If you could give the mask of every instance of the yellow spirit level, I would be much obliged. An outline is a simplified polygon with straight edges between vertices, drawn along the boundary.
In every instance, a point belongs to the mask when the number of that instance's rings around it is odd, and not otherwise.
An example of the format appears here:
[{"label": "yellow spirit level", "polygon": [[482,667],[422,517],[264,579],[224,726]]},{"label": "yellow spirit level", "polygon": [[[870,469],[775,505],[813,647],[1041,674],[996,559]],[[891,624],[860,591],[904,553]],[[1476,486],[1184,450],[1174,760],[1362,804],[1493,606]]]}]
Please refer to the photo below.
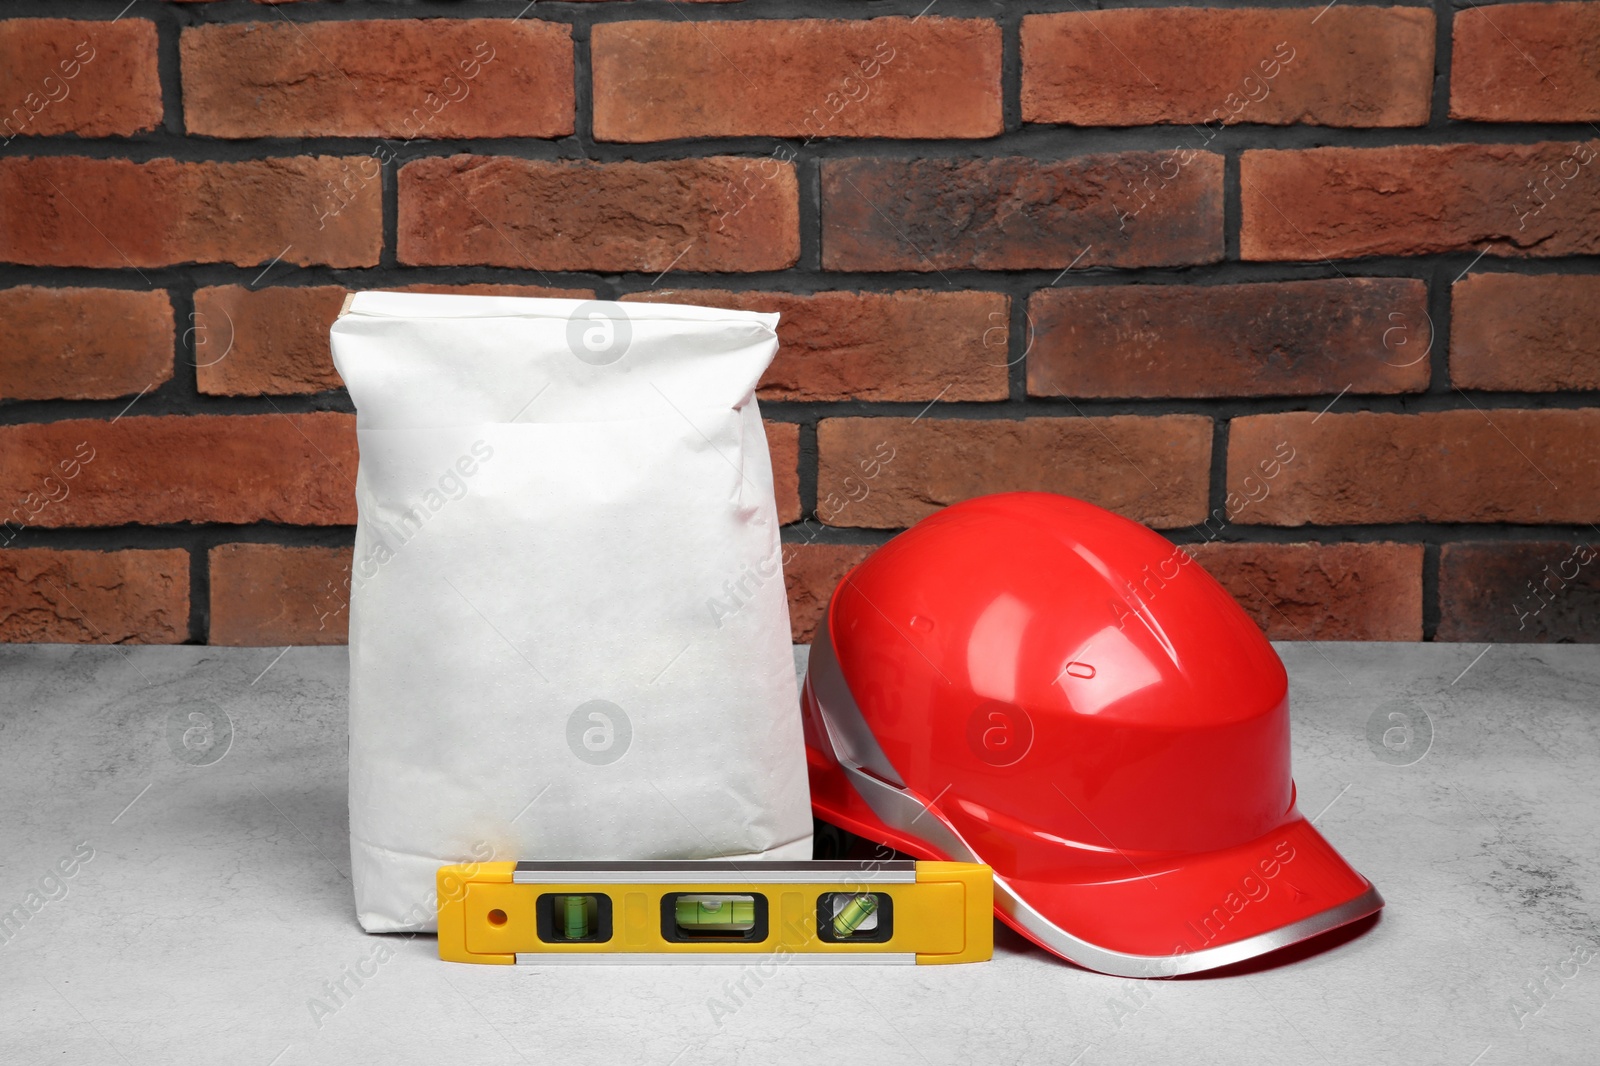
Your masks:
[{"label": "yellow spirit level", "polygon": [[886,861],[742,862],[741,861],[497,862],[442,867],[438,873],[438,938],[440,957],[447,961],[499,964],[748,962],[752,956],[781,955],[796,963],[936,964],[981,961],[991,958],[993,945],[993,888],[990,868],[981,864],[899,860]]}]

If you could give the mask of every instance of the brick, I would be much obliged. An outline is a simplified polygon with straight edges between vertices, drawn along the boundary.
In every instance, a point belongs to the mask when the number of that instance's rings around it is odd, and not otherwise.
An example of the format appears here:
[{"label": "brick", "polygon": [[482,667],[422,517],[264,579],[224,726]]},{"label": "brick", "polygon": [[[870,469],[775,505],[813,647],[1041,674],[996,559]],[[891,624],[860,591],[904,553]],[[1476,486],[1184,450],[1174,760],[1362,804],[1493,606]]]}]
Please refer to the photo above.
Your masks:
[{"label": "brick", "polygon": [[1216,9],[1166,7],[1027,15],[1021,25],[1023,120],[1091,126],[1136,126],[1157,123],[1213,123],[1306,124],[1355,127],[1421,126],[1429,120],[1434,67],[1434,15],[1416,7],[1334,7],[1311,20],[1306,9]]},{"label": "brick", "polygon": [[1600,253],[1600,199],[1592,193],[1597,142],[1545,142],[1534,144],[1466,144],[1244,152],[1241,163],[1241,257],[1247,260],[1310,260],[1478,251],[1507,258]]},{"label": "brick", "polygon": [[260,22],[197,26],[183,30],[180,45],[185,121],[190,134],[224,138],[346,136],[398,138],[559,137],[574,131],[574,60],[569,27],[520,17],[516,19],[390,19],[367,21]]},{"label": "brick", "polygon": [[622,296],[622,301],[666,302],[779,313],[779,352],[758,386],[758,397],[765,401],[825,401],[853,399],[883,401],[961,401],[1002,400],[1008,397],[1007,361],[1009,298],[999,293],[907,291],[883,293],[833,291],[806,295],[762,291],[690,290],[653,290]]},{"label": "brick", "polygon": [[1443,545],[1440,555],[1439,590],[1441,617],[1435,639],[1442,641],[1489,641],[1495,643],[1600,643],[1600,540],[1578,541],[1512,541],[1455,543]]},{"label": "brick", "polygon": [[343,382],[332,364],[328,332],[348,292],[343,286],[250,289],[238,284],[197,289],[194,298],[196,346],[193,353],[199,392],[214,395],[242,395],[311,393],[341,387]]},{"label": "brick", "polygon": [[1168,528],[1199,522],[1205,514],[1212,434],[1211,418],[1195,415],[1025,419],[827,418],[818,425],[818,517],[829,525],[877,528],[903,528],[949,504],[984,494],[1017,490],[1051,491],[1077,497],[1153,526]]},{"label": "brick", "polygon": [[1589,122],[1600,118],[1600,70],[1594,59],[1600,52],[1600,11],[1590,2],[1497,4],[1490,11],[1476,6],[1457,11],[1453,23],[1450,118],[1494,122]]},{"label": "brick", "polygon": [[209,645],[268,646],[342,644],[347,642],[349,587],[352,554],[350,548],[294,547],[266,544],[232,543],[213,547],[208,554],[210,580]]},{"label": "brick", "polygon": [[15,136],[74,134],[83,137],[125,136],[156,128],[164,118],[158,72],[157,34],[154,22],[136,17],[105,21],[86,21],[63,19],[14,19],[0,22],[0,128],[0,143],[9,144]]},{"label": "brick", "polygon": [[355,417],[345,413],[318,413],[223,416],[125,416],[113,421],[73,420],[0,426],[0,508],[0,518],[42,527],[116,526],[128,524],[273,522],[294,525],[353,525],[355,521],[354,481],[356,469]]},{"label": "brick", "polygon": [[173,374],[174,315],[167,292],[85,288],[46,288],[23,286],[0,291],[0,400],[105,399],[134,394],[169,380]]},{"label": "brick", "polygon": [[597,24],[591,33],[596,140],[638,142],[715,136],[947,138],[982,138],[1001,134],[1001,29],[991,19],[897,18],[724,21],[635,21]]},{"label": "brick", "polygon": [[16,549],[0,551],[0,642],[175,644],[187,640],[189,627],[189,553],[183,550],[130,550],[105,552],[80,550]]},{"label": "brick", "polygon": [[1564,523],[1600,520],[1600,408],[1559,410],[1458,410],[1413,414],[1291,412],[1234,418],[1231,423],[1227,483],[1235,488],[1283,441],[1294,451],[1292,461],[1284,462],[1265,497],[1243,509],[1234,521],[1274,525],[1429,522]]},{"label": "brick", "polygon": [[1519,391],[1600,390],[1600,335],[1594,330],[1594,309],[1600,305],[1600,277],[1581,275],[1522,276],[1497,273],[1473,274],[1453,285],[1449,365],[1452,383],[1464,389]]},{"label": "brick", "polygon": [[780,525],[797,521],[801,513],[799,493],[799,424],[765,421],[765,428],[773,471],[776,506]]},{"label": "brick", "polygon": [[873,545],[797,544],[784,544],[783,569],[788,595],[793,643],[810,643],[833,591],[846,573],[872,553]]},{"label": "brick", "polygon": [[1220,582],[1272,640],[1336,640],[1415,641],[1422,640],[1422,545],[1392,543],[1280,544],[1214,542],[1185,546],[1192,556]]},{"label": "brick", "polygon": [[[216,395],[280,395],[313,393],[344,386],[330,358],[329,331],[348,291],[343,286],[284,287],[253,290],[239,285],[202,288],[195,292],[195,333],[190,342],[200,393]],[[399,286],[389,290],[487,295],[592,298],[593,290],[511,285],[424,285]]]},{"label": "brick", "polygon": [[1079,266],[1136,267],[1209,263],[1222,259],[1222,156],[1185,149],[1165,153],[1133,152],[1049,161],[1020,158],[980,159],[849,159],[822,162],[822,263],[829,270],[1062,269],[1076,261]]},{"label": "brick", "polygon": [[398,254],[401,262],[428,265],[496,265],[538,270],[649,271],[755,271],[787,268],[799,260],[798,190],[794,166],[771,159],[718,157],[642,162],[553,162],[465,155],[417,160],[399,172]]},{"label": "brick", "polygon": [[1177,285],[1092,286],[1039,290],[1028,301],[1034,341],[1027,360],[1029,395],[1095,398],[1289,395],[1420,392],[1429,384],[1427,292],[1423,281],[1398,278],[1347,279],[1213,286]]},{"label": "brick", "polygon": [[347,267],[376,266],[382,239],[379,180],[361,174],[361,158],[317,157],[273,158],[234,163],[120,160],[58,157],[0,159],[0,261],[38,266],[151,267],[196,262],[225,262],[244,267],[266,264],[281,254],[282,262]]}]

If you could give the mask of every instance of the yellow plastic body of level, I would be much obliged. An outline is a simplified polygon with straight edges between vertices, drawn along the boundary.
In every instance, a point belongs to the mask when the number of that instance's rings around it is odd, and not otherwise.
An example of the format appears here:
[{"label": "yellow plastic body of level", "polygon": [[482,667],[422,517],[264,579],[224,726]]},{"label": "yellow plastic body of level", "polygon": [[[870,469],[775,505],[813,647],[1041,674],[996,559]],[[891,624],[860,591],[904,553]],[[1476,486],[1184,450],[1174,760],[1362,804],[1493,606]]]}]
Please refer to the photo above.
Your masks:
[{"label": "yellow plastic body of level", "polygon": [[493,964],[757,962],[762,955],[803,963],[945,964],[989,960],[993,949],[993,883],[989,867],[979,864],[924,861],[736,862],[708,860],[632,862],[494,862],[441,867],[438,873],[438,940],[441,960]]}]

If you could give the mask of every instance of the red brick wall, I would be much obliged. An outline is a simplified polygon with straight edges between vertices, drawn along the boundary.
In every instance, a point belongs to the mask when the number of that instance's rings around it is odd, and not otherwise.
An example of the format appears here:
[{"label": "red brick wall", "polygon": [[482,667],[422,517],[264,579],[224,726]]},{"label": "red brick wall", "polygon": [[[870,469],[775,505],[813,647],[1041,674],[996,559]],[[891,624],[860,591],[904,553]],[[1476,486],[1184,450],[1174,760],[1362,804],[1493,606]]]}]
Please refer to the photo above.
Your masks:
[{"label": "red brick wall", "polygon": [[[806,639],[832,583],[876,544],[942,505],[985,492],[1030,488],[1072,493],[1154,526],[1191,549],[1276,639],[1600,640],[1600,270],[1600,4],[1575,2],[1200,6],[893,0],[870,5],[640,0],[426,7],[374,2],[257,4],[246,1],[107,3],[99,20],[57,19],[46,0],[15,0],[0,28],[0,640],[252,643],[340,642],[353,520],[354,418],[328,354],[327,329],[348,289],[395,288],[701,302],[782,311],[782,350],[760,389],[773,447],[796,637]],[[887,441],[896,458],[862,467]]]}]

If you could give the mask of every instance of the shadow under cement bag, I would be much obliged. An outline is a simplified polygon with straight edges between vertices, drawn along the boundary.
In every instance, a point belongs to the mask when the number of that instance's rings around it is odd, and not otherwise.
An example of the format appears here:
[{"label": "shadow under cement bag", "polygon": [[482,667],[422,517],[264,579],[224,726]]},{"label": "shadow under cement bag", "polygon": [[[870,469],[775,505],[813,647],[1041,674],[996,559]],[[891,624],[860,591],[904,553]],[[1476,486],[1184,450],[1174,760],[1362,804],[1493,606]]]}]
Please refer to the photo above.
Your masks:
[{"label": "shadow under cement bag", "polygon": [[350,593],[350,815],[353,880],[359,921],[367,931],[433,930],[436,868],[445,863],[514,859],[811,858],[811,817],[770,459],[753,388],[775,353],[777,315],[658,304],[370,292],[355,295],[330,331],[334,360],[355,402],[359,443],[358,520]]}]

